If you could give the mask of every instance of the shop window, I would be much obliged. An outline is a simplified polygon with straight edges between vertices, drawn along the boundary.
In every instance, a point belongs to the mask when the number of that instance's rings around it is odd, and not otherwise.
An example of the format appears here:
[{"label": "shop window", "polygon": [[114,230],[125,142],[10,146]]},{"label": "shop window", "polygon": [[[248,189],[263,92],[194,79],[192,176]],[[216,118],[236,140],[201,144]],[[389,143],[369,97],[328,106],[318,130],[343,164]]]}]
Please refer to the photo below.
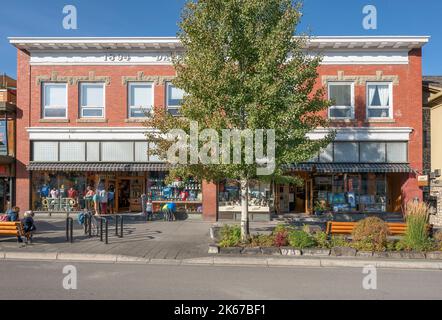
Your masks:
[{"label": "shop window", "polygon": [[168,112],[174,116],[179,116],[183,98],[185,94],[183,90],[176,87],[171,83],[169,81],[166,86],[167,88],[166,101],[167,99],[167,108]]},{"label": "shop window", "polygon": [[43,105],[42,116],[46,119],[50,118],[55,119],[65,119],[67,116],[67,83],[44,83],[42,93],[43,91],[43,99],[42,97]]},{"label": "shop window", "polygon": [[367,118],[392,118],[392,83],[367,83]]},{"label": "shop window", "polygon": [[129,84],[129,118],[139,118],[146,117],[151,110],[154,104],[154,100],[153,87],[152,83],[133,82]]},{"label": "shop window", "polygon": [[360,161],[364,163],[370,163],[375,162],[379,163],[386,162],[386,157],[385,153],[386,149],[385,143],[369,142],[361,142],[360,145]]},{"label": "shop window", "polygon": [[83,142],[60,142],[60,161],[73,162],[84,162],[85,160],[85,143]]},{"label": "shop window", "polygon": [[148,142],[135,142],[135,161],[138,162],[148,162]]},{"label": "shop window", "polygon": [[54,162],[58,161],[58,142],[34,142],[33,145],[33,158],[32,156],[33,161],[50,161]]},{"label": "shop window", "polygon": [[321,151],[319,155],[319,162],[333,162],[333,143],[329,145],[328,144],[327,148],[326,148],[322,150]]},{"label": "shop window", "polygon": [[133,162],[134,158],[134,142],[101,142],[101,149],[102,161],[107,162]]},{"label": "shop window", "polygon": [[344,142],[338,142],[334,144],[334,162],[339,162],[354,163],[359,162],[359,147],[358,143]]},{"label": "shop window", "polygon": [[100,160],[100,143],[98,142],[87,142],[87,161],[90,162],[99,162]]},{"label": "shop window", "polygon": [[104,88],[104,83],[81,83],[80,88],[81,95],[80,100],[80,114],[82,118],[104,118],[105,109]]},{"label": "shop window", "polygon": [[329,99],[332,101],[333,105],[329,109],[329,119],[352,119],[354,116],[354,83],[337,82],[333,82],[328,84]]},{"label": "shop window", "polygon": [[391,163],[404,163],[408,162],[408,158],[407,154],[408,152],[407,143],[405,142],[394,142],[392,143],[387,143],[387,161]]}]

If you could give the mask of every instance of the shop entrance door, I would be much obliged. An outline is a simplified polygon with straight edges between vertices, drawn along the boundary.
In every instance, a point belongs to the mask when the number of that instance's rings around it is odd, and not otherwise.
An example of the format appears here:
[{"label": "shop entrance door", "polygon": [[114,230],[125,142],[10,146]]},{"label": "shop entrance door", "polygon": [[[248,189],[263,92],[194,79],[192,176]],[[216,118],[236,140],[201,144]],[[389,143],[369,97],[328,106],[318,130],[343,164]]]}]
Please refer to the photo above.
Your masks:
[{"label": "shop entrance door", "polygon": [[8,203],[10,200],[9,187],[9,183],[8,179],[2,178],[0,178],[0,212],[6,212],[8,204]]},{"label": "shop entrance door", "polygon": [[307,179],[305,185],[305,210],[307,214],[312,214],[313,212],[313,180],[311,179]]},{"label": "shop entrance door", "polygon": [[116,207],[117,212],[122,211],[129,211],[130,203],[130,179],[118,179],[117,183],[116,198]]}]

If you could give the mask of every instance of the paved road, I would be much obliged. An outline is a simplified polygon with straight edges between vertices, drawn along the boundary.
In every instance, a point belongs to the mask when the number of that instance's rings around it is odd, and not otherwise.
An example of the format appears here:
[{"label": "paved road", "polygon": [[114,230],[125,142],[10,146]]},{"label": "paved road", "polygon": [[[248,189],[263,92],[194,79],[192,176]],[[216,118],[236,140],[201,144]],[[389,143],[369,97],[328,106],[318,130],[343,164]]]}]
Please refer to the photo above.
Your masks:
[{"label": "paved road", "polygon": [[5,261],[0,263],[0,299],[192,299],[230,299],[234,300],[249,299],[425,299],[442,299],[442,271],[423,271],[377,270],[377,290],[366,291],[362,288],[363,274],[362,269],[286,268],[188,266],[158,265],[101,264],[95,263],[71,263],[77,268],[78,284],[77,290],[64,290],[62,283],[65,276],[62,271],[66,264],[55,262],[39,262]]}]

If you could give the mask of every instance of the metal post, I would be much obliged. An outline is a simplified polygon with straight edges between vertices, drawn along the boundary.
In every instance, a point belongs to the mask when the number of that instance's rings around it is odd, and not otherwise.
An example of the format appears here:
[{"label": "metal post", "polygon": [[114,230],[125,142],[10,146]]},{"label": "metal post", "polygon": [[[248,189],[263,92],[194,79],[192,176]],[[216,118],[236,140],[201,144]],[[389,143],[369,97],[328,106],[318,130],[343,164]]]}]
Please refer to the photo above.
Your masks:
[{"label": "metal post", "polygon": [[73,243],[73,218],[70,218],[70,242]]},{"label": "metal post", "polygon": [[92,220],[91,222],[92,218],[92,216],[88,211],[87,215],[88,225],[88,231],[89,237],[92,237]]},{"label": "metal post", "polygon": [[103,242],[103,218],[100,218],[100,241]]},{"label": "metal post", "polygon": [[69,239],[69,218],[70,217],[66,218],[66,240],[68,243]]},{"label": "metal post", "polygon": [[125,216],[121,215],[120,218],[120,236],[118,237],[123,238],[123,217]]},{"label": "metal post", "polygon": [[108,219],[105,219],[105,244],[108,244]]},{"label": "metal post", "polygon": [[120,215],[116,215],[115,218],[115,235],[117,236],[119,235],[118,232],[119,216]]},{"label": "metal post", "polygon": [[88,226],[88,217],[86,213],[84,215],[84,234],[86,235],[88,232],[89,227]]}]

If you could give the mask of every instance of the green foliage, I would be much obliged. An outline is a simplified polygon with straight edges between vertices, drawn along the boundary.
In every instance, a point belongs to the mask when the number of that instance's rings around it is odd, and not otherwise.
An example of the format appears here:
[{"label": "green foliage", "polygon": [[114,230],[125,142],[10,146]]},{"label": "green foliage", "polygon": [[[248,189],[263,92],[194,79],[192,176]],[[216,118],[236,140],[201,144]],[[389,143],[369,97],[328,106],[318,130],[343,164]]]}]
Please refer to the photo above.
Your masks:
[{"label": "green foliage", "polygon": [[315,241],[313,237],[309,234],[306,232],[302,230],[296,230],[289,232],[288,237],[288,239],[289,245],[295,248],[300,249],[314,247],[315,245]]},{"label": "green foliage", "polygon": [[429,217],[429,213],[428,206],[424,203],[419,203],[409,202],[407,205],[405,214],[407,226],[406,232],[402,240],[402,244],[405,249],[408,250],[424,251],[429,250],[434,246],[429,236],[428,225]]},{"label": "green foliage", "polygon": [[293,227],[285,225],[280,223],[275,228],[272,234],[273,234],[274,240],[274,244],[276,247],[280,247],[287,246],[288,244],[288,235],[291,230],[293,230]]},{"label": "green foliage", "polygon": [[353,231],[353,240],[356,246],[363,248],[359,250],[378,251],[384,251],[386,247],[387,241],[387,237],[389,234],[389,230],[387,225],[384,221],[379,218],[375,217],[369,217],[358,222],[355,227]]},{"label": "green foliage", "polygon": [[218,244],[222,247],[233,247],[238,246],[241,242],[241,230],[239,226],[235,225],[224,225],[221,230],[221,240]]},{"label": "green foliage", "polygon": [[274,246],[274,243],[275,239],[273,235],[265,235],[259,234],[257,235],[253,235],[250,240],[250,246],[253,247],[270,247]]},{"label": "green foliage", "polygon": [[345,237],[346,236],[338,235],[332,235],[330,241],[330,246],[331,248],[336,247],[345,247],[350,245],[350,244]]},{"label": "green foliage", "polygon": [[328,239],[328,236],[326,232],[318,232],[314,234],[313,233],[313,238],[316,243],[317,247],[321,248],[322,249],[326,249],[330,248],[330,243]]},{"label": "green foliage", "polygon": [[273,232],[273,234],[276,234],[282,232],[289,232],[293,230],[293,227],[282,223],[278,223],[274,229]]}]

